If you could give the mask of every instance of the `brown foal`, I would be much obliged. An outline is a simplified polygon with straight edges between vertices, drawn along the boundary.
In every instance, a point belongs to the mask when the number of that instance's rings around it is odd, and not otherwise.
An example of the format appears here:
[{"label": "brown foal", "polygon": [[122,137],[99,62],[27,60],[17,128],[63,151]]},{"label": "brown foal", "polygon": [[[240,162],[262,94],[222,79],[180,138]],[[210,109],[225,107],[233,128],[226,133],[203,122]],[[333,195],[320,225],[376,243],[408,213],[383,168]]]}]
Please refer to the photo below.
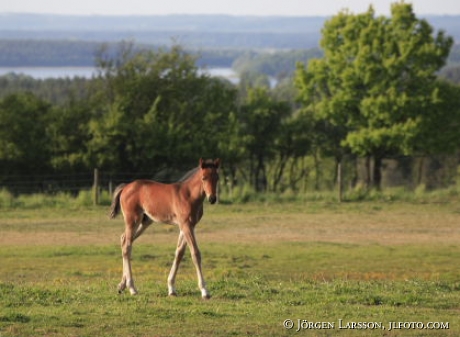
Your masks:
[{"label": "brown foal", "polygon": [[125,223],[125,231],[121,236],[121,245],[123,261],[123,273],[121,282],[118,287],[120,294],[127,286],[132,295],[137,294],[132,275],[131,262],[132,243],[143,233],[148,226],[155,222],[178,225],[180,231],[174,260],[168,278],[168,295],[176,296],[175,283],[176,274],[188,244],[198,279],[198,285],[203,298],[210,298],[202,273],[201,256],[194,233],[195,226],[203,216],[203,204],[205,197],[212,205],[217,201],[216,190],[220,160],[204,160],[200,158],[199,166],[191,171],[178,182],[170,184],[166,184],[149,180],[137,180],[127,184],[118,185],[114,193],[111,208],[110,218],[115,218],[121,209]]}]

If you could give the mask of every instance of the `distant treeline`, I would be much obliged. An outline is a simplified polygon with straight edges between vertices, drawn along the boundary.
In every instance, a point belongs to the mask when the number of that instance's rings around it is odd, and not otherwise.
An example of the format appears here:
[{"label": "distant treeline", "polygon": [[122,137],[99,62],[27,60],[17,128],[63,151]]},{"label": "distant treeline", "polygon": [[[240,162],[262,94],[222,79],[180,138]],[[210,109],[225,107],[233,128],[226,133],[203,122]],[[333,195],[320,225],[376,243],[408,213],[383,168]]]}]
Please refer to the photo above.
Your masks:
[{"label": "distant treeline", "polygon": [[102,45],[99,43],[84,41],[52,41],[30,40],[0,40],[0,66],[7,67],[36,66],[94,66],[95,51]]},{"label": "distant treeline", "polygon": [[197,31],[220,32],[274,32],[279,33],[302,32],[315,32],[319,37],[321,28],[328,17],[315,16],[305,17],[299,16],[295,17],[277,16],[245,16],[223,15],[190,15],[186,14],[172,15],[135,15],[109,16],[99,15],[95,16],[81,15],[62,15],[50,14],[0,13],[0,30],[20,31],[83,31],[111,31],[115,30],[136,32],[149,31]]},{"label": "distant treeline", "polygon": [[[99,51],[104,49],[114,56],[119,48],[119,43],[107,43],[83,41],[23,40],[0,40],[0,67],[47,66],[53,67],[60,66],[94,66]],[[251,72],[260,73],[275,77],[281,77],[291,74],[294,70],[297,62],[304,62],[312,58],[321,56],[321,51],[316,48],[304,50],[266,52],[244,49],[194,49],[187,51],[197,56],[197,65],[207,67],[233,67],[238,73]],[[157,50],[161,47],[150,45],[136,44],[135,49],[140,50]]]},{"label": "distant treeline", "polygon": [[152,44],[164,46],[169,46],[173,40],[189,48],[210,48],[255,49],[273,50],[274,49],[306,49],[318,46],[319,36],[315,33],[296,32],[292,33],[256,32],[217,32],[201,31],[197,32],[193,31],[149,31],[131,32],[116,30],[109,31],[86,31],[82,32],[78,31],[29,31],[25,30],[11,31],[0,30],[0,39],[4,39],[13,40],[17,39],[26,40],[53,40],[98,41],[117,42],[121,40],[135,40],[145,44]]},{"label": "distant treeline", "polygon": [[[98,52],[102,49],[108,50],[113,56],[116,52],[120,42],[107,43],[91,41],[49,40],[35,40],[31,39],[23,40],[19,39],[15,40],[0,40],[0,66],[5,67],[40,66],[48,66],[52,67],[61,66],[94,66]],[[195,50],[194,53],[198,54],[200,65],[219,67],[231,67],[235,59],[245,53],[241,50],[215,49],[208,49],[206,50]],[[159,50],[158,46],[151,45],[137,44],[135,48],[139,50]]]},{"label": "distant treeline", "polygon": [[2,14],[0,22],[0,39],[49,40],[75,40],[117,42],[121,40],[135,40],[141,43],[159,45],[171,45],[171,39],[188,48],[196,48],[200,49],[217,48],[303,49],[317,47],[320,36],[320,30],[326,18],[322,17],[243,17],[223,15],[177,15],[155,16],[73,16],[51,15],[17,14]]},{"label": "distant treeline", "polygon": [[[134,39],[142,43],[158,45],[170,45],[172,39],[188,48],[217,48],[306,49],[318,47],[321,36],[321,29],[328,17],[320,16],[299,16],[293,17],[271,16],[267,17],[259,16],[201,15],[169,15],[119,16],[83,16],[0,13],[0,39],[21,39],[102,41],[113,42],[129,39]],[[430,15],[425,17],[436,30],[443,30],[457,41],[460,41],[460,16],[448,16]]]},{"label": "distant treeline", "polygon": [[[85,41],[55,40],[0,40],[0,67],[48,66],[52,67],[63,66],[94,66],[99,50],[104,49],[114,56],[120,43],[108,43]],[[288,50],[267,52],[250,49],[228,49],[216,48],[214,49],[188,49],[189,53],[196,55],[198,66],[211,67],[225,67],[232,68],[239,74],[250,72],[263,74],[280,79],[292,75],[297,62],[306,62],[312,58],[322,57],[322,51],[318,48]],[[447,78],[456,83],[460,83],[460,45],[454,45],[451,51],[448,65],[442,70],[440,75]],[[137,43],[134,47],[138,50],[159,50],[158,46],[142,44]]]}]

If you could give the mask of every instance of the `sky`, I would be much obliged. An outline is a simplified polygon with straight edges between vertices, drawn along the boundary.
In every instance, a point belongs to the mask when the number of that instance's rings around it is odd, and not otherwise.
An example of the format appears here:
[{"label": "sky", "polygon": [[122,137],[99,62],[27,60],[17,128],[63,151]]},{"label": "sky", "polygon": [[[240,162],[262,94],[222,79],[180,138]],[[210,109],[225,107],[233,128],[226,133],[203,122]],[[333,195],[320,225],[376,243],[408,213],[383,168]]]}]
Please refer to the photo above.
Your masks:
[{"label": "sky", "polygon": [[[293,16],[328,16],[337,14],[340,10],[347,9],[354,13],[365,12],[371,3],[378,14],[389,15],[391,3],[400,0],[257,0],[77,0],[0,0],[0,13],[40,13],[86,15],[154,15],[177,14],[216,14],[265,16],[270,15]],[[449,15],[460,14],[460,0],[408,0],[404,2],[413,4],[413,9],[416,15],[434,14],[439,15]]]}]

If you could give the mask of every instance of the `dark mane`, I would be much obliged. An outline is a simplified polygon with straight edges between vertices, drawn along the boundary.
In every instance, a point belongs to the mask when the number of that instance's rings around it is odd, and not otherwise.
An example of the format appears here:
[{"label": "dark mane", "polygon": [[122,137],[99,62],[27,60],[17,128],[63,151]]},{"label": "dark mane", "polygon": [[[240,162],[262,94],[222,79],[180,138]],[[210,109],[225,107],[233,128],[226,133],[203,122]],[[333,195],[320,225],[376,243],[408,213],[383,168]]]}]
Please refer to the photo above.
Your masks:
[{"label": "dark mane", "polygon": [[202,164],[202,168],[213,168],[217,169],[216,165],[215,164],[212,160],[210,160]]},{"label": "dark mane", "polygon": [[213,160],[207,160],[200,165],[202,166],[199,166],[190,170],[183,175],[178,181],[178,182],[182,182],[185,181],[195,174],[200,168],[212,168],[217,169],[217,167]]},{"label": "dark mane", "polygon": [[197,168],[194,168],[185,173],[178,181],[178,182],[182,182],[185,181],[195,174],[199,168],[200,167],[195,167]]}]

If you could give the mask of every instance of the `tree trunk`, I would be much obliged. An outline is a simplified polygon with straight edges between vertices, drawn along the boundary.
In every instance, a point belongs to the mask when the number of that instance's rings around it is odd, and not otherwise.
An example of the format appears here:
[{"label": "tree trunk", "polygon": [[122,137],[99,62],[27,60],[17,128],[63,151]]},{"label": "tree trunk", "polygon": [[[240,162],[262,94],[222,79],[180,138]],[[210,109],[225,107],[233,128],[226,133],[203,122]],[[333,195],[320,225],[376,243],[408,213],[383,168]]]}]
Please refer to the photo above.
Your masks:
[{"label": "tree trunk", "polygon": [[423,180],[423,173],[425,161],[425,157],[423,156],[419,159],[418,166],[418,173],[416,187],[420,186],[422,184]]},{"label": "tree trunk", "polygon": [[251,156],[250,155],[249,166],[249,181],[252,187],[253,187],[255,191],[257,187],[257,176],[253,158],[255,157]]},{"label": "tree trunk", "polygon": [[273,191],[276,192],[277,192],[279,183],[280,183],[283,176],[284,170],[286,166],[287,162],[287,158],[284,158],[284,156],[281,156],[279,165],[275,173],[275,176],[273,182]]},{"label": "tree trunk", "polygon": [[380,156],[376,156],[374,157],[373,176],[373,188],[374,188],[379,191],[381,190],[382,172],[382,166],[383,158]]},{"label": "tree trunk", "polygon": [[370,187],[371,182],[370,165],[370,156],[366,156],[365,159],[365,175],[364,180],[366,188],[367,189],[371,188]]},{"label": "tree trunk", "polygon": [[320,187],[320,174],[319,161],[317,153],[317,151],[314,151],[313,155],[315,172],[315,183],[314,187],[315,191],[318,191]]},{"label": "tree trunk", "polygon": [[267,181],[264,163],[264,159],[262,155],[258,155],[258,161],[255,173],[255,187],[257,192],[265,192],[267,189]]},{"label": "tree trunk", "polygon": [[338,201],[341,202],[342,202],[343,198],[343,191],[342,166],[342,158],[336,158],[337,173],[337,177],[338,195]]}]

